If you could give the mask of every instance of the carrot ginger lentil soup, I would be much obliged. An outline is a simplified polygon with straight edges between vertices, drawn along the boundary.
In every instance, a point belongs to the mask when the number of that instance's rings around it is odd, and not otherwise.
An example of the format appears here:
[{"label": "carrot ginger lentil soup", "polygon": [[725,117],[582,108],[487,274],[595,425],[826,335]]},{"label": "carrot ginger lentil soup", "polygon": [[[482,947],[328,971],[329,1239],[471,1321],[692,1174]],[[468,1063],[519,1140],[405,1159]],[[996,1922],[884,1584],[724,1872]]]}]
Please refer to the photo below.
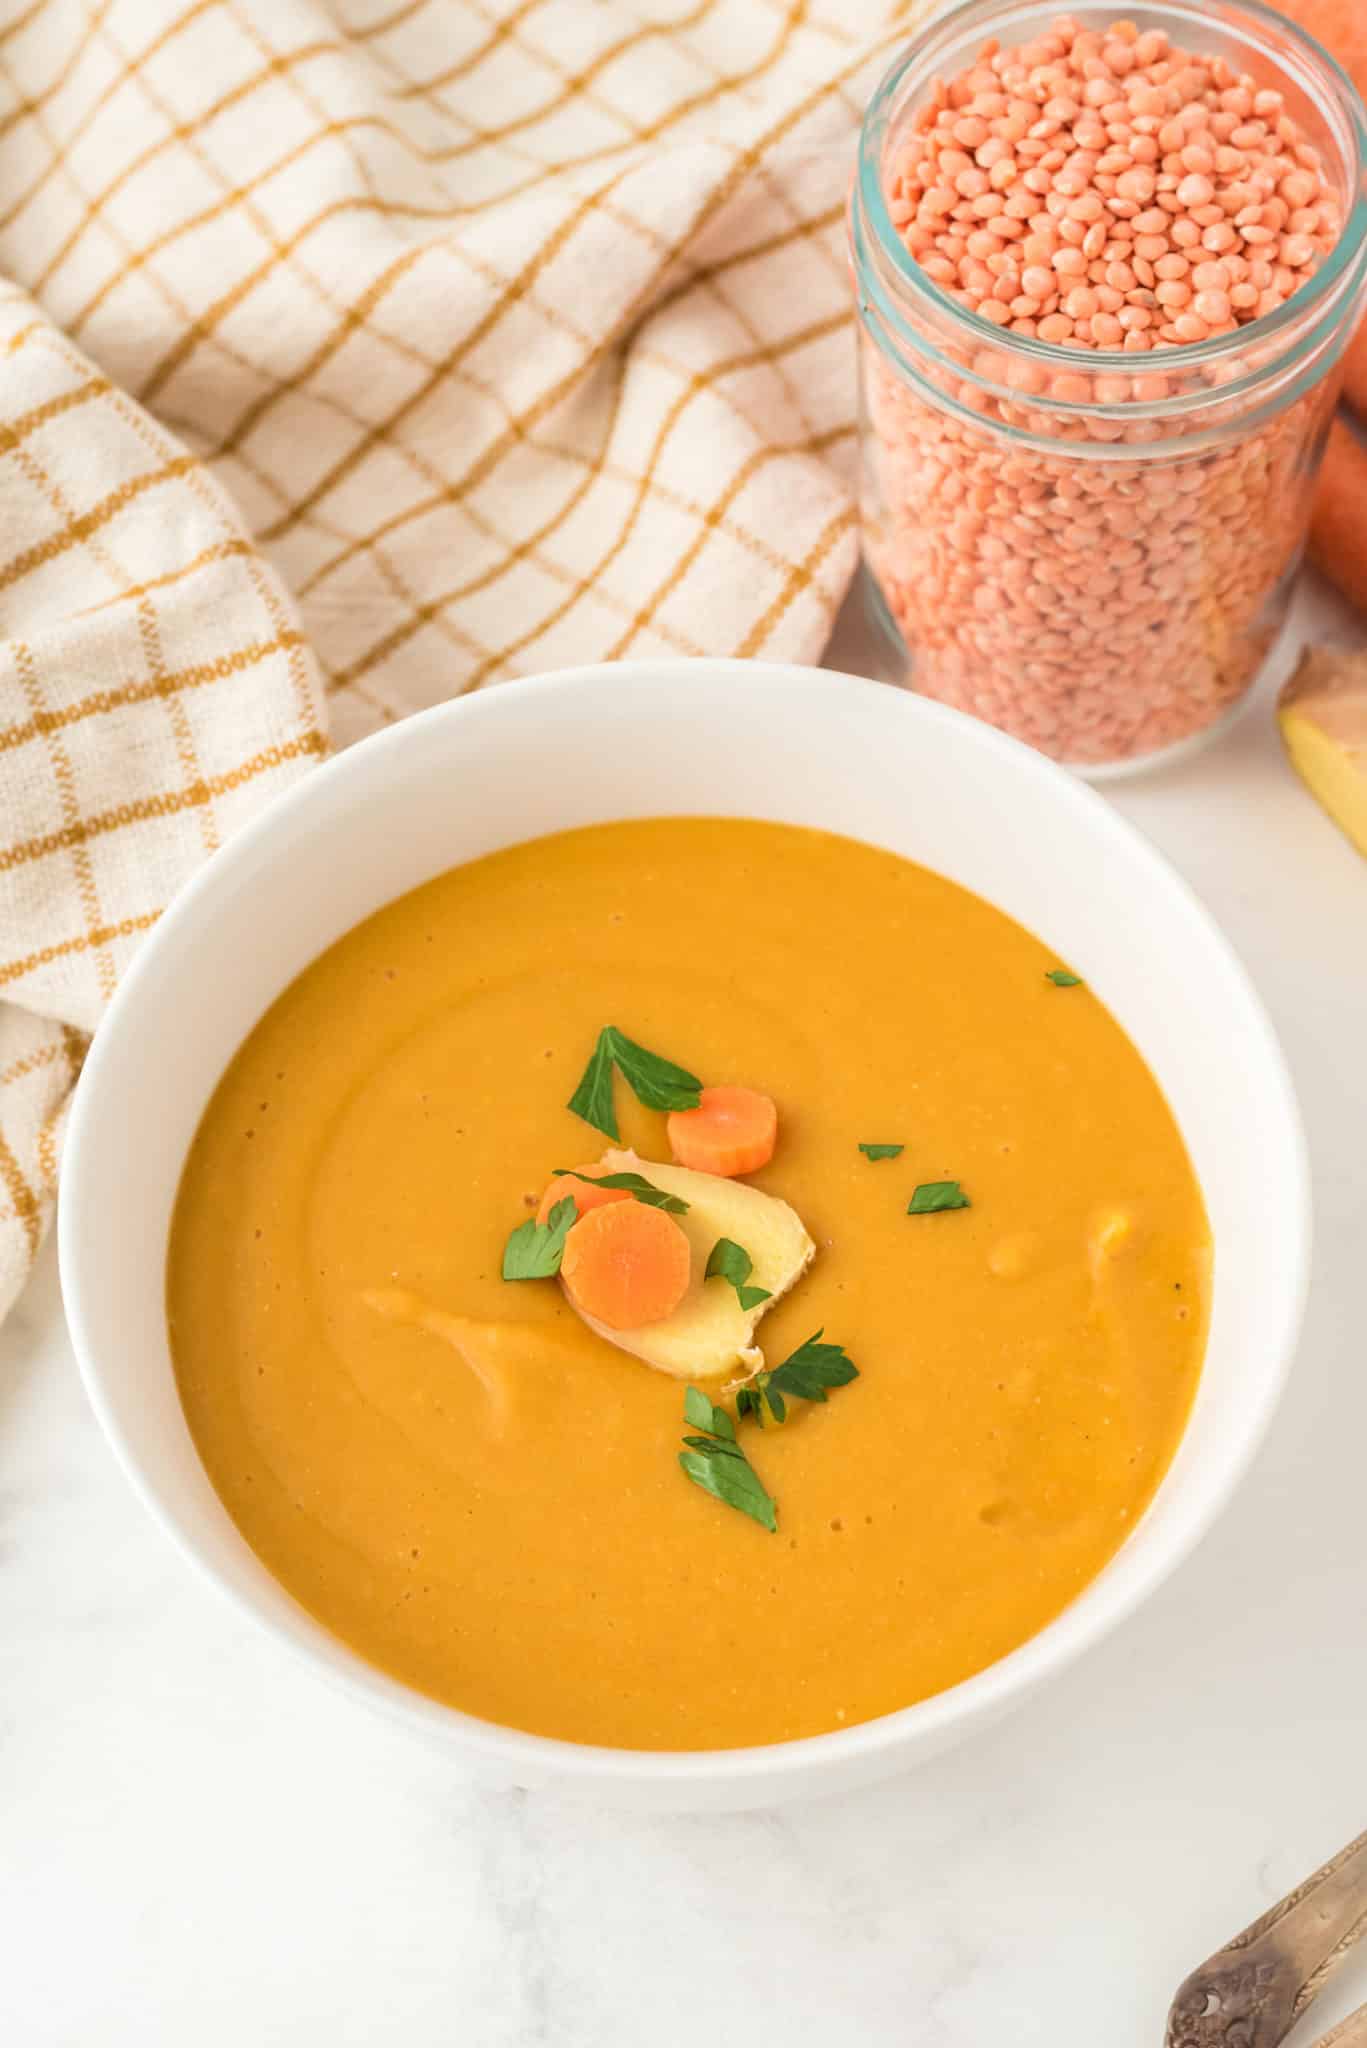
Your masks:
[{"label": "carrot ginger lentil soup", "polygon": [[1040,941],[974,895],[888,853],[817,832],[753,822],[671,819],[591,828],[523,845],[454,870],[376,913],[307,969],[249,1035],[209,1105],[186,1165],[169,1247],[168,1316],[182,1400],[207,1471],[247,1541],[301,1604],[365,1657],[418,1689],[487,1719],[562,1738],[638,1748],[716,1748],[809,1736],[901,1708],[973,1674],[1040,1630],[1096,1575],[1133,1527],[1170,1461],[1191,1405],[1204,1343],[1210,1244],[1200,1192],[1173,1119],[1143,1060],[1102,1004]]}]

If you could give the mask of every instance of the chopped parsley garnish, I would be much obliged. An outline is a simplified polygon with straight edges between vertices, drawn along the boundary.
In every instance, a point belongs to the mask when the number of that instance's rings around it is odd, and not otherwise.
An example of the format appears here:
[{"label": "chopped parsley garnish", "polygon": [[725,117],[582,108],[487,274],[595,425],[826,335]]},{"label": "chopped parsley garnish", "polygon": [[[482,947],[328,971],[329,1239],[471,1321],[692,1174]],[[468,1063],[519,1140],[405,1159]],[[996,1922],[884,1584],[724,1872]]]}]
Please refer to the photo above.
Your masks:
[{"label": "chopped parsley garnish", "polygon": [[[659,1189],[639,1174],[632,1172],[622,1172],[591,1177],[595,1186],[629,1192],[636,1200],[647,1206],[658,1208],[672,1214],[685,1214],[690,1205],[682,1198]],[[564,1177],[572,1175],[575,1169],[553,1169],[553,1177]]]},{"label": "chopped parsley garnish", "polygon": [[860,1142],[857,1148],[872,1162],[898,1158],[906,1148],[900,1143],[870,1143]]},{"label": "chopped parsley garnish", "polygon": [[752,1259],[743,1247],[724,1236],[716,1242],[709,1256],[705,1271],[705,1278],[721,1277],[735,1288],[741,1309],[747,1311],[771,1297],[770,1290],[745,1284],[752,1270]]},{"label": "chopped parsley garnish", "polygon": [[508,1281],[531,1280],[552,1277],[559,1273],[566,1238],[577,1217],[577,1206],[569,1196],[553,1206],[544,1225],[530,1218],[512,1232],[505,1247],[502,1266],[502,1277]]},{"label": "chopped parsley garnish", "polygon": [[[773,1532],[777,1527],[775,1506],[736,1440],[736,1426],[728,1411],[691,1385],[685,1391],[685,1421],[698,1433],[687,1436],[678,1460],[688,1477],[715,1497],[749,1515]],[[842,1346],[824,1343],[820,1329],[776,1368],[761,1371],[737,1389],[737,1420],[752,1416],[763,1425],[766,1404],[775,1423],[786,1419],[786,1397],[825,1403],[829,1388],[845,1386],[859,1375]]]},{"label": "chopped parsley garnish", "polygon": [[1057,968],[1046,972],[1045,978],[1056,986],[1063,988],[1083,985],[1081,978],[1065,969]]},{"label": "chopped parsley garnish", "polygon": [[737,1391],[737,1414],[742,1417],[752,1414],[763,1424],[765,1402],[775,1422],[782,1423],[786,1416],[786,1397],[825,1403],[828,1389],[848,1385],[859,1373],[841,1345],[822,1343],[823,1331],[819,1330],[777,1367],[761,1371]]},{"label": "chopped parsley garnish", "polygon": [[972,1204],[957,1181],[947,1180],[920,1184],[914,1191],[906,1213],[910,1215],[920,1215],[967,1208]]},{"label": "chopped parsley garnish", "polygon": [[619,1137],[613,1102],[613,1070],[616,1066],[638,1099],[648,1108],[664,1111],[695,1109],[699,1105],[702,1083],[696,1076],[631,1041],[616,1026],[601,1029],[592,1056],[568,1105],[572,1112],[616,1142]]},{"label": "chopped parsley garnish", "polygon": [[716,1498],[750,1516],[773,1534],[777,1529],[776,1504],[769,1496],[735,1438],[735,1426],[727,1410],[713,1403],[701,1390],[690,1385],[685,1391],[684,1418],[696,1433],[684,1436],[685,1448],[678,1453],[680,1466],[691,1481]]}]

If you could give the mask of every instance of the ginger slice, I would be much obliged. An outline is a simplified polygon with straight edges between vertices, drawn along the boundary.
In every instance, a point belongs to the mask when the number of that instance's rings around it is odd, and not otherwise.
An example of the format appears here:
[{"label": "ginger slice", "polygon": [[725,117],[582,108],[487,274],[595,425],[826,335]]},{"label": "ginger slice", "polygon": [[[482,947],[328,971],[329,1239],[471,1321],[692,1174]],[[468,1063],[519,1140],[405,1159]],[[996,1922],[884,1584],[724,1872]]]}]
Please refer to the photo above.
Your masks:
[{"label": "ginger slice", "polygon": [[[600,1162],[608,1172],[638,1172],[653,1185],[690,1203],[687,1212],[675,1218],[688,1239],[692,1256],[688,1290],[677,1308],[662,1320],[633,1329],[613,1330],[583,1314],[582,1320],[600,1336],[659,1371],[677,1377],[701,1380],[728,1375],[747,1376],[762,1367],[763,1357],[753,1340],[761,1316],[797,1282],[813,1259],[816,1247],[797,1213],[788,1203],[742,1182],[642,1158],[630,1151],[608,1150]],[[722,1278],[703,1279],[708,1258],[719,1237],[741,1244],[752,1259],[751,1284],[768,1290],[770,1299],[743,1311],[735,1289]]]},{"label": "ginger slice", "polygon": [[1363,854],[1367,856],[1367,653],[1353,653],[1322,647],[1310,647],[1282,692],[1278,709],[1279,728],[1292,765],[1328,815]]}]

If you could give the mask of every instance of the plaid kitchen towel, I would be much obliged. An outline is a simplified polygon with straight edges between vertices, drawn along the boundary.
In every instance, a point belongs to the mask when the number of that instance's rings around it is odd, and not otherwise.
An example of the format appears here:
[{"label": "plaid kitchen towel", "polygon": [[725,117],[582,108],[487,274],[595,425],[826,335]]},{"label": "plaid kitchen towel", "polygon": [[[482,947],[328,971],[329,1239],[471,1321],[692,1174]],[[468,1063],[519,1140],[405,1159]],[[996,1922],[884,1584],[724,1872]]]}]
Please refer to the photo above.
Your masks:
[{"label": "plaid kitchen towel", "polygon": [[462,690],[572,661],[658,653],[816,658],[854,565],[852,352],[841,216],[862,100],[927,0],[0,0],[0,1265],[0,1315],[18,1292],[50,1217],[64,1108],[91,1033],[131,953],[185,875],[245,818],[327,749]]}]

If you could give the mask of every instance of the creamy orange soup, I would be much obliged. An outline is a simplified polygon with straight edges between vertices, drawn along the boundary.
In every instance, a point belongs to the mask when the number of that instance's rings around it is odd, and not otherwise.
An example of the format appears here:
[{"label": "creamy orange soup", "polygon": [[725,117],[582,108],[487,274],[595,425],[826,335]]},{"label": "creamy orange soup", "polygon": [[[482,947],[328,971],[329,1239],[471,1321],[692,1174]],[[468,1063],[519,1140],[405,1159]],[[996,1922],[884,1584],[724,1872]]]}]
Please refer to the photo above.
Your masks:
[{"label": "creamy orange soup", "polygon": [[[993,907],[920,867],[842,838],[761,823],[688,819],[609,825],[528,843],[450,872],[372,916],[307,969],[251,1032],[208,1106],[183,1176],[169,1247],[168,1322],[184,1410],[211,1479],[247,1541],[300,1604],[376,1666],[475,1715],[552,1736],[639,1748],[713,1748],[811,1736],[903,1707],[975,1673],[1040,1630],[1100,1571],[1141,1515],[1174,1452],[1195,1391],[1204,1339],[1211,1244],[1199,1189],[1173,1118],[1141,1057],[1093,992],[1048,980],[1057,956]],[[782,1428],[742,1421],[739,1438],[777,1509],[776,1534],[692,1485],[679,1467],[684,1384],[615,1349],[578,1320],[554,1279],[513,1284],[500,1277],[504,1243],[559,1167],[597,1158],[605,1142],[564,1106],[607,1023],[713,1083],[747,1083],[779,1104],[778,1149],[753,1183],[793,1204],[818,1248],[811,1269],[758,1326],[771,1365],[820,1328],[859,1368],[824,1404],[792,1400]],[[647,1160],[669,1159],[664,1120],[617,1084],[621,1137]],[[954,1179],[972,1204],[949,1214],[907,1215],[917,1184]],[[860,1142],[902,1143],[901,1156],[870,1163]]]}]

